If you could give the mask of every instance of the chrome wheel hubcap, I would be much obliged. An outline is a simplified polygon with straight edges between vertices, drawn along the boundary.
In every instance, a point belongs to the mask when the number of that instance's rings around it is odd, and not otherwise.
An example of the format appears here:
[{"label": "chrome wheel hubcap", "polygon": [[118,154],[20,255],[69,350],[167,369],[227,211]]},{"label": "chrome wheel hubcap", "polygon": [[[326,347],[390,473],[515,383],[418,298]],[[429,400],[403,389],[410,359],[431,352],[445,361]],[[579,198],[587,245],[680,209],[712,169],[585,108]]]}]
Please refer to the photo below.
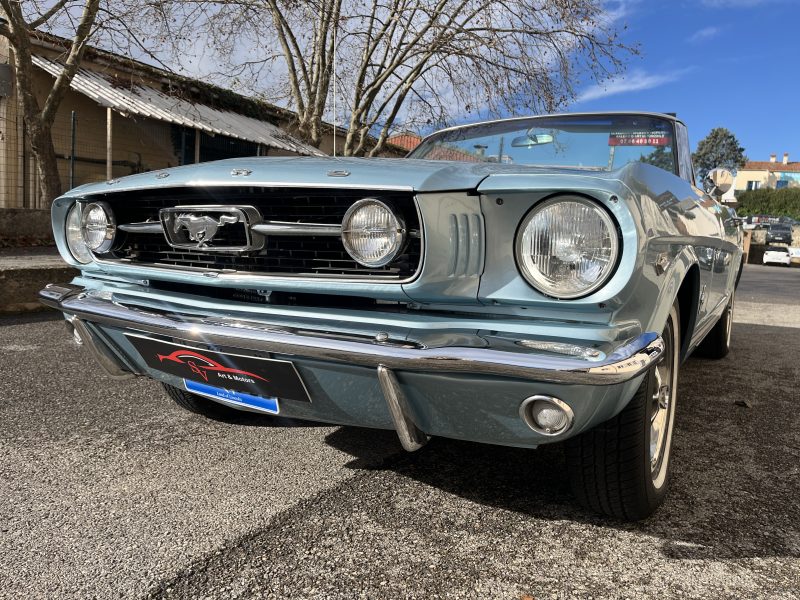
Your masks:
[{"label": "chrome wheel hubcap", "polygon": [[658,488],[663,482],[669,457],[672,422],[674,413],[674,371],[676,363],[673,330],[673,324],[669,322],[664,332],[665,349],[663,360],[654,368],[650,399],[649,455],[651,474],[654,483]]},{"label": "chrome wheel hubcap", "polygon": [[734,300],[732,296],[727,309],[726,338],[726,342],[729,347],[730,345],[732,326],[732,316],[734,305]]},{"label": "chrome wheel hubcap", "polygon": [[651,471],[655,474],[659,469],[665,443],[669,417],[671,397],[671,387],[664,381],[669,381],[669,373],[665,373],[666,369],[664,364],[669,359],[665,358],[660,365],[656,367],[655,376],[656,381],[655,390],[652,396],[652,408],[650,430],[650,457]]}]

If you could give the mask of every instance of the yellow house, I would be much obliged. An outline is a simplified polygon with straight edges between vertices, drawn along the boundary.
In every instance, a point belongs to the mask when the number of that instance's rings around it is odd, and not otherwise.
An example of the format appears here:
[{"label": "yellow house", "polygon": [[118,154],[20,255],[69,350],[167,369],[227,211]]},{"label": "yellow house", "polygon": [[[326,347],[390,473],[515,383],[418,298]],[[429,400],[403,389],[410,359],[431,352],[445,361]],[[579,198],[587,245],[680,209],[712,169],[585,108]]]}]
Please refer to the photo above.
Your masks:
[{"label": "yellow house", "polygon": [[762,189],[762,188],[779,189],[790,187],[800,187],[800,161],[790,162],[788,153],[784,153],[782,161],[778,161],[776,155],[772,154],[769,161],[754,161],[748,162],[738,170],[735,181],[735,190],[740,191]]}]

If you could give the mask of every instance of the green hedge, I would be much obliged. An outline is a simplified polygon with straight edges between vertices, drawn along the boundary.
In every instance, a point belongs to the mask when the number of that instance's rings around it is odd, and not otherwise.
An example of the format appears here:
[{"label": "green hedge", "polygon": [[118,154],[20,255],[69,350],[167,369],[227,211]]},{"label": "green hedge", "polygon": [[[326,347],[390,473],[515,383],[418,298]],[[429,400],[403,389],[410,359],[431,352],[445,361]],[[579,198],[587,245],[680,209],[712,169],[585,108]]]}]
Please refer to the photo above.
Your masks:
[{"label": "green hedge", "polygon": [[787,188],[779,190],[762,189],[737,193],[737,213],[741,216],[755,215],[786,216],[796,220],[800,220],[800,188]]}]

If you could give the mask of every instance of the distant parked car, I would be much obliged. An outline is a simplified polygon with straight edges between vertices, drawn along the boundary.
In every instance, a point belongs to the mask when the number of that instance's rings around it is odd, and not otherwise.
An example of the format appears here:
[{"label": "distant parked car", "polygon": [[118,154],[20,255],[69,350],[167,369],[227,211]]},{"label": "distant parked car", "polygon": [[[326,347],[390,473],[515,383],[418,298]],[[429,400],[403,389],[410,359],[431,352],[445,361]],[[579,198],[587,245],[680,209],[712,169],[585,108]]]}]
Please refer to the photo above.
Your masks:
[{"label": "distant parked car", "polygon": [[788,250],[790,257],[791,264],[795,264],[800,265],[800,247],[789,247]]},{"label": "distant parked car", "polygon": [[763,257],[763,264],[779,264],[787,266],[790,266],[791,262],[791,258],[789,250],[787,247],[777,246],[770,246],[766,248]]},{"label": "distant parked car", "polygon": [[751,215],[746,217],[743,227],[744,230],[759,230],[768,229],[770,225],[769,217],[767,216]]},{"label": "distant parked car", "polygon": [[792,229],[791,225],[781,223],[770,225],[766,236],[766,244],[775,243],[782,243],[791,244],[792,238]]}]

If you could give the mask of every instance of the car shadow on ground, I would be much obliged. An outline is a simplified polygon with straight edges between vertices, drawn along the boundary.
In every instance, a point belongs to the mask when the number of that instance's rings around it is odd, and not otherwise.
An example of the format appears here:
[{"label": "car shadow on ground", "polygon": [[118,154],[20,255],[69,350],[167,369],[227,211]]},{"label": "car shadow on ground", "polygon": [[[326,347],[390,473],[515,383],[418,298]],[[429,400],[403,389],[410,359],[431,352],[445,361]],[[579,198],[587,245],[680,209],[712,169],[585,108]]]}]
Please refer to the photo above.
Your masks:
[{"label": "car shadow on ground", "polygon": [[308,420],[301,420],[283,416],[235,409],[223,406],[206,414],[201,417],[222,424],[250,427],[279,428],[294,428],[337,427],[328,423]]},{"label": "car shadow on ground", "polygon": [[327,443],[356,457],[350,468],[382,468],[480,504],[521,513],[534,518],[568,520],[654,536],[662,541],[661,552],[670,559],[731,559],[776,556],[800,557],[800,447],[797,440],[799,398],[796,390],[797,368],[789,358],[764,365],[764,357],[775,355],[774,348],[790,345],[799,333],[797,329],[736,324],[731,355],[717,362],[692,357],[683,365],[679,383],[680,405],[674,444],[674,466],[671,492],[664,505],[652,518],[638,523],[621,523],[580,509],[570,491],[562,450],[557,444],[530,450],[435,439],[419,452],[382,458],[373,449],[386,447],[394,433],[353,428],[338,428],[327,437]]}]

